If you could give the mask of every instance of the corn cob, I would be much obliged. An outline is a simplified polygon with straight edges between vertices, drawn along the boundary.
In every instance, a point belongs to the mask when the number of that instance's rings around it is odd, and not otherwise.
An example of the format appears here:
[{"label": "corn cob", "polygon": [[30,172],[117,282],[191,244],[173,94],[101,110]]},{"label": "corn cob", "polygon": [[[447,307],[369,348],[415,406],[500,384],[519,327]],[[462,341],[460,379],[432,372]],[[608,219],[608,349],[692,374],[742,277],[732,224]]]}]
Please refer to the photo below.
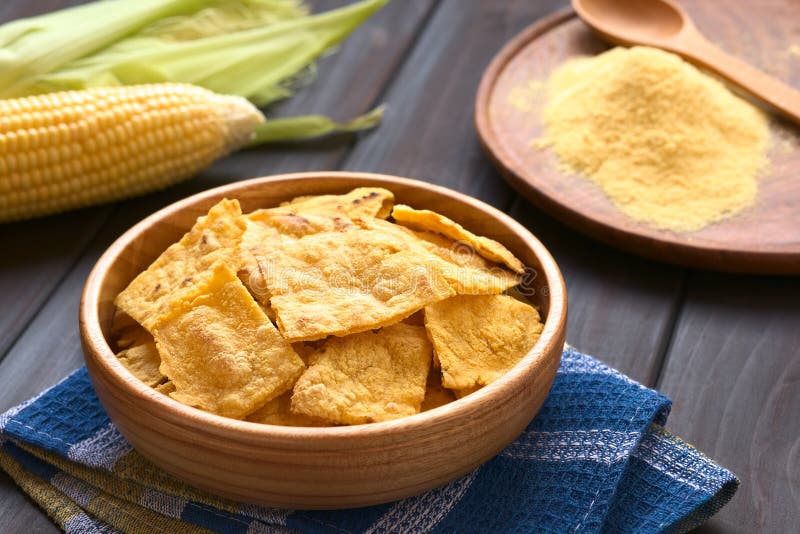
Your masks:
[{"label": "corn cob", "polygon": [[174,84],[155,84],[62,92],[0,101],[0,222],[29,218],[120,199],[163,188],[189,177],[210,165],[215,160],[252,141],[257,126],[266,120],[257,109],[243,97],[219,95],[197,86]]}]

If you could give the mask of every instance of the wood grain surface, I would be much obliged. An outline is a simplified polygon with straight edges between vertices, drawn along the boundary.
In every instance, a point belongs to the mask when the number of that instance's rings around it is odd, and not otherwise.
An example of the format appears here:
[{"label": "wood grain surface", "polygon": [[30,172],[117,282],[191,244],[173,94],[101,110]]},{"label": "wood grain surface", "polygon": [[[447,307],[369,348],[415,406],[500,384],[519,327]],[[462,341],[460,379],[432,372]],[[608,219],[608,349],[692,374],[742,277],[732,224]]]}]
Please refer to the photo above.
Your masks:
[{"label": "wood grain surface", "polygon": [[657,383],[660,390],[675,400],[669,426],[674,432],[685,437],[704,452],[732,470],[742,479],[742,485],[732,501],[706,528],[729,532],[791,532],[797,530],[800,507],[800,327],[800,279],[741,277],[694,271],[688,278],[685,304],[676,326],[664,369]]},{"label": "wood grain surface", "polygon": [[[800,498],[796,440],[800,430],[796,401],[800,394],[800,381],[782,370],[796,368],[800,353],[795,335],[800,294],[796,278],[770,278],[712,274],[645,260],[593,241],[568,228],[513,193],[484,156],[472,125],[472,109],[480,76],[492,57],[520,30],[566,5],[566,0],[445,0],[437,4],[415,0],[394,1],[350,38],[338,53],[321,61],[319,80],[276,112],[300,114],[309,108],[346,116],[382,101],[390,106],[382,128],[364,136],[313,143],[273,146],[234,154],[194,180],[166,191],[109,207],[0,228],[0,243],[15,242],[14,252],[0,260],[0,336],[8,340],[0,367],[0,411],[34,395],[82,363],[76,332],[79,293],[92,265],[111,241],[143,217],[174,200],[206,188],[265,173],[340,168],[406,175],[453,187],[506,210],[536,234],[552,252],[564,273],[570,298],[569,341],[649,385],[659,384],[675,401],[668,426],[735,471],[743,481],[735,500],[698,532],[710,533],[790,532],[800,521]],[[56,532],[46,516],[0,472],[0,530],[11,533]],[[766,36],[800,44],[800,24],[780,29],[737,32],[748,57],[765,63],[768,56],[754,44]],[[69,4],[61,0],[34,2],[9,0],[0,4],[2,21]],[[763,324],[769,324],[769,343],[740,348]],[[368,88],[358,83],[368,66],[383,73]],[[336,103],[352,91],[366,96],[349,100],[356,109],[340,109]],[[800,57],[780,56],[780,65],[800,69]],[[731,11],[725,15],[745,21],[762,3],[744,13]],[[760,361],[766,367],[749,376],[740,368],[745,362],[751,374]],[[374,44],[382,32],[386,35],[385,48]],[[733,33],[729,24],[714,31]],[[749,331],[736,329],[752,320]],[[112,212],[114,224],[102,224]],[[763,399],[773,399],[769,413]],[[39,249],[55,246],[53,255]],[[763,454],[764,443],[771,443],[768,454]]]},{"label": "wood grain surface", "polygon": [[[569,10],[540,22],[521,33],[498,54],[483,78],[476,103],[476,120],[484,145],[509,182],[538,206],[580,231],[619,248],[667,262],[726,271],[774,274],[800,274],[800,181],[796,180],[800,157],[800,128],[772,117],[772,145],[769,151],[770,168],[760,182],[756,203],[741,213],[695,232],[681,233],[658,229],[630,218],[617,209],[599,187],[587,179],[560,173],[556,156],[551,149],[535,149],[530,142],[543,136],[541,113],[545,98],[542,84],[556,67],[570,57],[595,54],[609,47]],[[775,0],[754,10],[747,0],[730,1],[723,10],[715,0],[687,0],[681,3],[712,42],[731,54],[745,60],[796,87],[800,87],[800,64],[789,51],[796,28],[796,3],[792,0]],[[528,90],[524,107],[514,102],[513,94]],[[540,89],[531,89],[538,82]]]}]

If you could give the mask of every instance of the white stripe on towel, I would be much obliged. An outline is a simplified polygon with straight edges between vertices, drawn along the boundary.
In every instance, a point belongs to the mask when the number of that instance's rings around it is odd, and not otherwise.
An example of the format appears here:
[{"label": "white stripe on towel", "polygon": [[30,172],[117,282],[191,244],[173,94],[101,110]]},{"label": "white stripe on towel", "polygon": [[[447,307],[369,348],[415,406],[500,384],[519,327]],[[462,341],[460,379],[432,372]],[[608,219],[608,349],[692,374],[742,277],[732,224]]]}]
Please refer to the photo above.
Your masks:
[{"label": "white stripe on towel", "polygon": [[608,430],[590,430],[588,431],[566,431],[544,432],[532,431],[524,432],[519,438],[500,453],[504,457],[516,459],[540,461],[566,462],[571,461],[592,461],[608,465],[612,464],[625,458],[630,454],[640,436],[638,432],[623,432]]}]

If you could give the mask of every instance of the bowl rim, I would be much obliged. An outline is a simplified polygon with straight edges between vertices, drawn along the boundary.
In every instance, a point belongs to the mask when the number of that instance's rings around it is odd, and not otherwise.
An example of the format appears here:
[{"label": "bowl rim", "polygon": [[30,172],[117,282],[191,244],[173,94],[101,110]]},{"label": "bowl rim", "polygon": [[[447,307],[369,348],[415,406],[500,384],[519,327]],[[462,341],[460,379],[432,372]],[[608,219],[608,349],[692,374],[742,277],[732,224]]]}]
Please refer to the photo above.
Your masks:
[{"label": "bowl rim", "polygon": [[[281,441],[302,439],[310,445],[342,439],[363,438],[391,433],[412,432],[443,424],[466,415],[504,391],[520,388],[542,364],[545,356],[553,352],[564,338],[567,315],[567,296],[564,281],[556,262],[546,248],[530,231],[508,215],[477,199],[445,187],[417,180],[384,174],[342,171],[315,171],[274,175],[243,180],[206,190],[184,198],[166,206],[146,217],[127,230],[110,245],[98,260],[88,276],[82,292],[79,314],[80,337],[84,347],[84,359],[102,368],[104,377],[110,377],[113,384],[140,402],[139,408],[162,420],[175,422],[184,428],[189,427],[206,434],[252,442],[262,442],[265,438]],[[236,198],[236,190],[245,187],[264,186],[291,181],[317,180],[325,177],[364,180],[363,186],[378,186],[377,180],[390,190],[392,184],[409,188],[423,189],[446,196],[484,212],[497,219],[512,232],[520,236],[533,251],[539,262],[548,288],[548,311],[543,330],[534,346],[511,370],[490,384],[469,395],[440,407],[394,420],[356,425],[325,427],[300,427],[263,424],[228,418],[185,405],[159,392],[134,377],[119,361],[102,332],[99,316],[99,298],[104,276],[117,256],[138,236],[156,223],[198,202],[215,197]]]}]

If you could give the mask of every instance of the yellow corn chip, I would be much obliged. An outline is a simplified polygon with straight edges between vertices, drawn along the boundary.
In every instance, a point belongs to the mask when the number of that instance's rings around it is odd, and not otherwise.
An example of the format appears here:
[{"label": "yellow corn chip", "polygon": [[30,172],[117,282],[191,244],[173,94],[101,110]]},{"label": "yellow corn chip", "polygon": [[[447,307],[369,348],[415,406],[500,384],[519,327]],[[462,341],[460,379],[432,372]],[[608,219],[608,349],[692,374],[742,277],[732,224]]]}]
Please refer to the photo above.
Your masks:
[{"label": "yellow corn chip", "polygon": [[[279,208],[257,210],[245,216],[246,228],[239,249],[239,270],[237,274],[256,300],[265,304],[269,302],[269,293],[264,283],[264,275],[258,259],[279,248],[283,242],[293,240],[309,234],[335,230],[340,231],[353,225],[346,217],[337,214],[323,215],[311,213],[298,214],[290,211],[278,211]],[[312,199],[317,197],[301,197]]]},{"label": "yellow corn chip", "polygon": [[457,294],[497,294],[520,283],[520,276],[487,260],[478,254],[469,246],[432,232],[413,231],[403,226],[376,219],[362,221],[360,225],[383,232],[399,240],[404,241],[409,249],[415,251],[423,260],[428,270],[441,274],[448,282]]},{"label": "yellow corn chip", "polygon": [[274,240],[275,234],[285,239],[297,239],[307,235],[328,231],[343,231],[353,226],[353,221],[346,217],[337,215],[306,213],[299,214],[290,212],[275,211],[276,209],[258,210],[247,215],[247,219],[261,226],[254,227],[263,230],[259,241],[270,243]]},{"label": "yellow corn chip", "polygon": [[392,192],[382,188],[372,188],[364,187],[355,189],[346,194],[338,195],[302,196],[283,203],[273,210],[280,211],[290,211],[296,213],[311,213],[330,216],[343,215],[351,218],[356,217],[375,217],[383,219],[387,218],[391,212],[394,200],[394,196]]},{"label": "yellow corn chip", "polygon": [[[265,258],[267,277],[266,282],[271,295],[270,302],[277,315],[277,324],[286,339],[292,342],[319,339],[332,335],[341,336],[381,327],[400,321],[428,304],[451,296],[455,292],[436,267],[433,254],[420,247],[411,250],[406,238],[381,226],[361,222],[363,226],[353,226],[341,232],[332,231],[308,235],[283,245]],[[377,219],[372,220],[390,227],[397,226]]]},{"label": "yellow corn chip", "polygon": [[425,307],[425,325],[441,366],[444,386],[454,390],[462,390],[487,385],[507,372],[533,347],[543,328],[536,309],[507,295],[462,295]]},{"label": "yellow corn chip", "polygon": [[189,290],[183,293],[180,300],[172,302],[170,311],[155,321],[154,334],[162,360],[161,372],[174,383],[176,390],[170,395],[180,402],[222,415],[237,418],[246,416],[289,389],[305,367],[301,359],[281,336],[231,269],[218,263],[214,268]]},{"label": "yellow corn chip", "polygon": [[210,209],[207,215],[199,218],[193,228],[183,236],[179,242],[171,246],[143,272],[138,275],[125,290],[118,295],[115,301],[116,306],[152,332],[153,321],[168,310],[177,290],[192,284],[195,276],[208,269],[217,261],[232,261],[245,228],[238,201],[225,199]]},{"label": "yellow corn chip", "polygon": [[291,413],[290,408],[292,394],[291,390],[268,402],[264,406],[248,416],[246,420],[252,422],[266,424],[289,426],[306,426],[313,427],[330,426],[330,423],[318,418],[306,415]]},{"label": "yellow corn chip", "polygon": [[321,418],[334,423],[355,424],[389,420],[418,413],[425,394],[425,386],[431,359],[431,346],[422,327],[399,323],[374,332],[366,332],[342,338],[332,338],[310,357],[310,365],[295,385],[291,405],[292,412]]},{"label": "yellow corn chip", "polygon": [[151,336],[145,332],[150,339],[143,343],[132,346],[118,353],[117,356],[120,361],[135,377],[151,387],[155,386],[161,382],[164,378],[159,369],[161,359]]},{"label": "yellow corn chip", "polygon": [[488,294],[497,294],[517,285],[521,282],[519,275],[497,265],[476,254],[474,249],[459,242],[431,232],[414,232],[421,245],[443,260],[439,268],[444,276],[453,287],[457,294],[469,294],[473,295]]},{"label": "yellow corn chip", "polygon": [[154,386],[154,389],[164,394],[169,396],[171,393],[175,392],[176,389],[174,385],[170,380],[165,382]]},{"label": "yellow corn chip", "polygon": [[[518,276],[487,261],[469,248],[432,233],[416,233],[406,228],[377,219],[352,223],[344,218],[310,214],[299,215],[263,210],[247,215],[248,227],[242,242],[249,255],[247,272],[259,274],[244,284],[262,305],[268,301],[278,317],[276,322],[290,341],[317,339],[332,335],[345,335],[394,323],[429,302],[445,298],[454,292],[469,294],[495,294],[519,283]],[[391,303],[382,302],[394,295],[379,295],[379,303],[374,302],[373,288],[384,294],[388,288],[408,297],[406,301],[395,297]],[[425,295],[427,281],[436,285],[430,294]],[[357,297],[344,301],[340,298],[342,293]],[[443,278],[452,288],[450,292],[441,282]],[[332,309],[331,304],[338,304],[343,310]],[[306,295],[297,295],[298,290],[306,290]],[[342,287],[341,282],[350,283],[350,288]],[[408,262],[408,272],[400,261]]]},{"label": "yellow corn chip", "polygon": [[[254,298],[260,304],[268,306],[270,296],[255,253],[263,248],[272,249],[280,240],[280,235],[277,230],[255,221],[251,218],[252,214],[244,217],[246,227],[241,239],[237,254],[236,264],[237,268],[237,275]],[[274,315],[270,319],[274,320]]]},{"label": "yellow corn chip", "polygon": [[417,210],[405,205],[398,205],[393,208],[392,215],[397,222],[416,230],[431,231],[441,234],[454,240],[463,242],[474,248],[477,253],[489,260],[507,265],[512,270],[520,274],[524,273],[524,265],[507,249],[501,244],[491,239],[474,234],[449,218],[429,210]]},{"label": "yellow corn chip", "polygon": [[457,399],[452,392],[442,386],[441,374],[439,370],[432,367],[427,380],[425,395],[421,407],[421,411],[427,411],[444,405]]},{"label": "yellow corn chip", "polygon": [[269,310],[268,316],[274,321],[275,315],[269,307],[270,295],[265,279],[267,275],[262,258],[273,253],[278,253],[283,243],[295,240],[305,235],[327,231],[341,231],[353,225],[348,218],[338,216],[334,217],[307,214],[301,215],[268,209],[252,212],[245,217],[246,227],[237,256],[237,274],[255,299]]}]

